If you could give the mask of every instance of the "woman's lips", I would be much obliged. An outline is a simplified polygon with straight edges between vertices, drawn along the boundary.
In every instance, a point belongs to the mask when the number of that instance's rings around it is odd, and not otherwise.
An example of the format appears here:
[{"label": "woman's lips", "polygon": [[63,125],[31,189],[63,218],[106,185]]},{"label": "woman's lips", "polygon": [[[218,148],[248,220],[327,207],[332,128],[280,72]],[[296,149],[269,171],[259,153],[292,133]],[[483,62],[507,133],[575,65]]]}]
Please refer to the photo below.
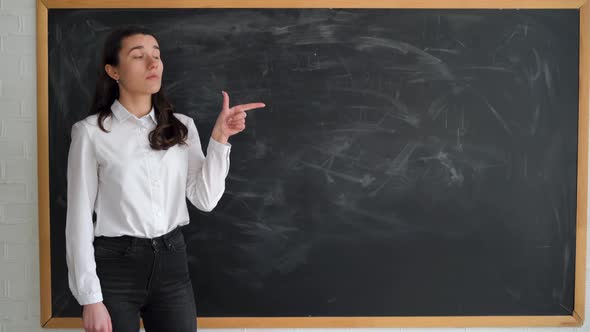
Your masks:
[{"label": "woman's lips", "polygon": [[153,76],[148,76],[147,79],[156,79],[159,77],[156,75],[151,75]]}]

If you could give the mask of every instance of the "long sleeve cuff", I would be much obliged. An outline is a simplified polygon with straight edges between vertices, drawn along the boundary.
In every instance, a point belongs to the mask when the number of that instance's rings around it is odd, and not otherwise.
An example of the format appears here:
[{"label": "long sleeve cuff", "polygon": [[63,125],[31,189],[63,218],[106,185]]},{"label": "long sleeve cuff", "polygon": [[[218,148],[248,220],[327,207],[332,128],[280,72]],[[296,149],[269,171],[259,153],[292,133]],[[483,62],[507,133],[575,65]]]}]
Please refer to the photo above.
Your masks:
[{"label": "long sleeve cuff", "polygon": [[[222,173],[224,178],[226,177],[229,171],[229,161],[230,163],[229,157],[231,149],[231,144],[229,143],[224,144],[217,141],[211,137],[209,141],[209,144],[207,148],[207,159],[213,158],[223,162],[217,165],[221,167]],[[215,154],[219,157],[216,158],[211,154]]]},{"label": "long sleeve cuff", "polygon": [[73,294],[76,299],[79,303],[80,305],[84,305],[89,304],[101,302],[103,301],[102,293],[100,292],[95,292],[97,293],[81,294]]},{"label": "long sleeve cuff", "polygon": [[[224,144],[224,143],[219,142],[211,137],[209,141],[208,152],[210,148],[213,148],[219,151],[225,152],[226,150],[228,153],[231,148],[231,144],[229,142]],[[213,142],[213,147],[212,145]]]}]

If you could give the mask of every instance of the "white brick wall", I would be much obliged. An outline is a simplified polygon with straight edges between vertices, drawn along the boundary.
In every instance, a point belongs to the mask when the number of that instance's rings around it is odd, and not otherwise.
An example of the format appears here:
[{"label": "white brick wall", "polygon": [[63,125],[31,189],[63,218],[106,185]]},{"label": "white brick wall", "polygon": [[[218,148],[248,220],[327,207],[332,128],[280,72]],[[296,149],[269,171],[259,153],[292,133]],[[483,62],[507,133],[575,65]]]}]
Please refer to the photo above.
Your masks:
[{"label": "white brick wall", "polygon": [[[37,190],[36,169],[36,145],[35,22],[35,0],[0,0],[0,332],[65,331],[83,331],[66,329],[42,329],[39,325],[39,279]],[[579,329],[563,328],[460,329],[330,329],[336,332],[362,332],[382,330],[392,331],[473,331],[490,332],[494,331],[543,332],[553,331],[558,332],[590,331],[589,323]],[[297,329],[279,329],[270,332],[297,332]],[[211,330],[217,332],[242,332],[241,330],[227,329],[225,330]],[[587,282],[587,302],[590,302],[590,282]],[[586,306],[586,318],[590,321],[590,306]],[[259,332],[256,328],[245,332]]]}]

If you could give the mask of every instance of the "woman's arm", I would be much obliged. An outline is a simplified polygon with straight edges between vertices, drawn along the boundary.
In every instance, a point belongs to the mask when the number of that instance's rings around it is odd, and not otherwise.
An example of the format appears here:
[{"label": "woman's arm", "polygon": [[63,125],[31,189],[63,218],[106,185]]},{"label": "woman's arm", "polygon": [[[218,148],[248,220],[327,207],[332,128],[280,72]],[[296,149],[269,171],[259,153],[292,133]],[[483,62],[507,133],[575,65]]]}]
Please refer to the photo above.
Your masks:
[{"label": "woman's arm", "polygon": [[189,152],[188,159],[188,170],[186,188],[186,195],[190,202],[200,210],[209,212],[215,207],[225,191],[225,180],[229,170],[230,161],[229,157],[231,146],[228,142],[224,144],[217,141],[212,137],[209,141],[206,158],[203,153],[199,136],[194,120],[190,119],[188,126],[188,135],[187,140]]},{"label": "woman's arm", "polygon": [[189,123],[188,130],[189,156],[189,164],[186,189],[186,194],[193,205],[204,211],[210,211],[215,207],[222,196],[225,189],[225,179],[229,170],[229,155],[231,145],[227,142],[230,137],[244,130],[245,126],[246,111],[267,106],[263,103],[248,103],[229,107],[229,95],[222,90],[223,99],[221,111],[214,126],[207,150],[207,158],[203,154],[199,136],[193,119]]},{"label": "woman's arm", "polygon": [[65,235],[66,243],[66,260],[68,271],[68,281],[70,290],[78,302],[82,305],[100,302],[103,300],[99,279],[97,278],[93,244],[94,238],[94,231],[92,218],[98,187],[98,165],[94,149],[85,125],[78,121],[72,128],[71,133],[72,141],[69,150],[67,168],[67,209]]}]

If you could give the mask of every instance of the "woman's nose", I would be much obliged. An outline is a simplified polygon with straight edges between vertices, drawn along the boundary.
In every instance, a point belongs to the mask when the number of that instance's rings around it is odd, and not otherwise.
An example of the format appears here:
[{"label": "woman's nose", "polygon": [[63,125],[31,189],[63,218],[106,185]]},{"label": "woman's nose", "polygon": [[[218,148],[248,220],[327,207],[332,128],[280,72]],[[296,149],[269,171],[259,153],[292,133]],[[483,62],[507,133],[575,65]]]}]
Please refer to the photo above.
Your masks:
[{"label": "woman's nose", "polygon": [[153,57],[149,57],[149,60],[148,67],[151,68],[157,67],[158,61],[159,60]]}]

